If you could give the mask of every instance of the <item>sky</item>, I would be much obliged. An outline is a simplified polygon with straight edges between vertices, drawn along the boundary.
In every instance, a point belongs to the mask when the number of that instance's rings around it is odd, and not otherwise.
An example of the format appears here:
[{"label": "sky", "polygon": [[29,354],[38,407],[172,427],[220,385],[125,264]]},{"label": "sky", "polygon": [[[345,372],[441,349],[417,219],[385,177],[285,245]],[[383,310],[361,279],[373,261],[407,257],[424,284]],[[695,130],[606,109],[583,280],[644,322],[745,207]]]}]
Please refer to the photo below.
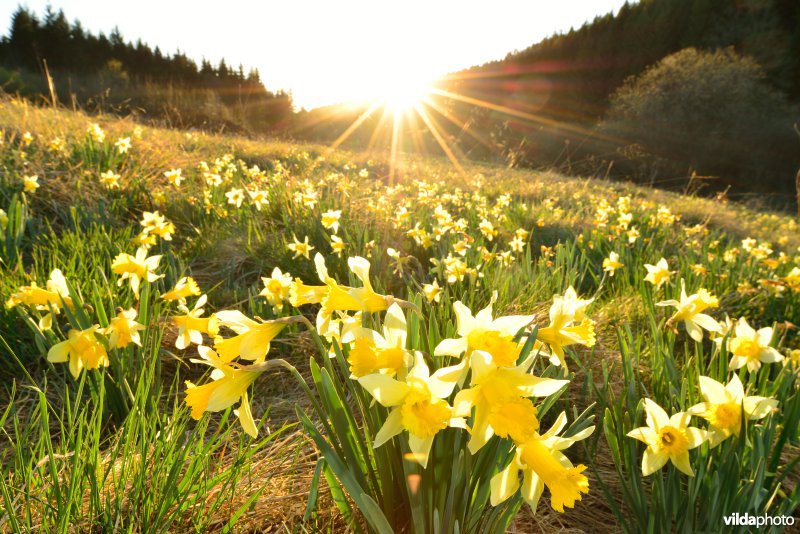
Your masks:
[{"label": "sky", "polygon": [[217,64],[223,57],[229,65],[258,68],[263,82],[271,90],[283,89],[291,92],[296,106],[309,108],[346,101],[382,99],[386,96],[401,98],[444,74],[504,57],[508,52],[524,49],[550,35],[578,27],[595,16],[617,11],[625,0],[402,0],[258,0],[139,0],[134,2],[113,0],[0,0],[0,29],[7,35],[11,15],[21,3],[41,15],[48,4],[63,9],[69,21],[77,20],[92,33],[109,33],[116,25],[127,41],[140,40],[169,54],[179,50],[198,62],[204,57]]}]

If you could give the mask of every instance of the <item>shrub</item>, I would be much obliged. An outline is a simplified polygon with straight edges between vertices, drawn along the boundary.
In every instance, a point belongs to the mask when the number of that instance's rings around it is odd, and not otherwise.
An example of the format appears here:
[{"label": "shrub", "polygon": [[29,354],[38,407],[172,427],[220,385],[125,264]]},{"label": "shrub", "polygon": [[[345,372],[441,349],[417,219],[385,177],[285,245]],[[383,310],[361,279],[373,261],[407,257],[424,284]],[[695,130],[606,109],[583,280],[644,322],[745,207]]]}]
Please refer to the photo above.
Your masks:
[{"label": "shrub", "polygon": [[689,175],[693,169],[697,174],[716,176],[720,187],[731,186],[735,193],[758,190],[788,194],[792,188],[792,179],[800,162],[796,136],[792,130],[793,118],[797,120],[797,110],[791,110],[783,96],[765,83],[762,68],[752,59],[740,56],[731,49],[706,52],[688,48],[666,57],[639,76],[628,80],[612,97],[606,119],[599,127],[603,132],[621,138],[628,147],[635,145],[639,150],[626,152],[631,163],[660,164],[662,170],[658,179],[673,178],[677,175]]}]

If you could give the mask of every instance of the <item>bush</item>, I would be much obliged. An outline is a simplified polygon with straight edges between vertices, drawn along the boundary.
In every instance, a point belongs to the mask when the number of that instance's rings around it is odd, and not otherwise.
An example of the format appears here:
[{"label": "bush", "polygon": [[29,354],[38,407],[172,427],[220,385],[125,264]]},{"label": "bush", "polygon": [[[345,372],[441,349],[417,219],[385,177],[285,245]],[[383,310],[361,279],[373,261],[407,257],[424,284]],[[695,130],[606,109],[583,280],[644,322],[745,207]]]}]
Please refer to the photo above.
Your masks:
[{"label": "bush", "polygon": [[784,96],[765,83],[762,68],[750,58],[739,56],[731,48],[709,52],[688,48],[665,58],[638,77],[628,79],[624,85],[612,95],[606,119],[599,127],[603,132],[617,137],[626,145],[629,163],[659,166],[658,180],[688,176],[694,170],[700,175],[715,176],[719,189],[730,186],[734,193],[752,191],[793,193],[793,177],[800,163],[797,137],[791,126],[798,119],[797,111],[790,108]]}]

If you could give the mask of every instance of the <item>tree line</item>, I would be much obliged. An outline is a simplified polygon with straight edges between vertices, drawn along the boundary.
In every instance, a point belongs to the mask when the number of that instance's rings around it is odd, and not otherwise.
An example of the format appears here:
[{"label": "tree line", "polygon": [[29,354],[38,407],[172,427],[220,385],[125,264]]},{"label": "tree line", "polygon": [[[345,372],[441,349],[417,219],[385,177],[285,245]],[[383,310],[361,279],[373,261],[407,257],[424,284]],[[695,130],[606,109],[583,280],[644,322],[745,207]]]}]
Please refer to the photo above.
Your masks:
[{"label": "tree line", "polygon": [[96,35],[84,29],[78,20],[70,24],[62,10],[46,9],[41,19],[25,7],[19,7],[12,16],[9,33],[0,40],[0,85],[7,92],[30,96],[50,96],[45,74],[45,65],[55,85],[57,96],[64,103],[72,103],[73,98],[81,107],[99,107],[111,111],[140,113],[164,120],[175,126],[188,127],[223,128],[261,133],[283,128],[292,115],[293,107],[290,95],[282,91],[270,92],[263,84],[257,69],[250,69],[246,72],[241,64],[236,68],[227,65],[224,59],[216,66],[204,59],[200,65],[182,53],[167,54],[142,42],[128,42],[116,28],[107,36],[102,33]]}]

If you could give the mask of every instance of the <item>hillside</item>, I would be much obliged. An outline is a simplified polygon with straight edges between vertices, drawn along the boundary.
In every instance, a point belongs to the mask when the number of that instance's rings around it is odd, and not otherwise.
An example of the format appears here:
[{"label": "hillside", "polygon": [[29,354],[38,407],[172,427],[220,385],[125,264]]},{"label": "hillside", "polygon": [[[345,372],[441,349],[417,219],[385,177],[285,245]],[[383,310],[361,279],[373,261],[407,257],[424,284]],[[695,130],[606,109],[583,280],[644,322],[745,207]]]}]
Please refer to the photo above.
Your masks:
[{"label": "hillside", "polygon": [[[374,431],[388,413],[359,388],[356,354],[364,347],[344,335],[359,317],[375,336],[403,329],[401,349],[417,349],[434,371],[459,359],[434,354],[442,340],[461,336],[465,320],[455,301],[475,312],[493,303],[489,316],[530,315],[529,343],[499,337],[523,358],[539,335],[532,374],[571,381],[568,387],[542,394],[534,410],[543,431],[567,417],[564,454],[585,470],[589,490],[558,514],[549,481],[535,514],[516,491],[495,508],[512,517],[511,532],[588,532],[644,529],[653,518],[678,530],[714,529],[728,512],[795,515],[800,498],[797,472],[800,350],[800,236],[797,219],[727,201],[682,195],[618,182],[466,162],[462,174],[442,158],[404,154],[393,184],[385,154],[146,127],[129,120],[35,106],[20,100],[0,101],[0,290],[0,407],[0,491],[6,512],[0,519],[0,530],[125,529],[172,532],[221,530],[342,529],[346,524],[375,525],[375,508],[398,530],[419,519],[418,487],[453,526],[473,510],[491,510],[487,494],[467,496],[463,507],[444,506],[446,495],[466,495],[472,479],[462,479],[467,437],[461,428],[439,430],[426,471],[409,458],[404,433],[371,452]],[[736,371],[748,393],[780,402],[746,424],[747,438],[692,450],[695,478],[684,478],[671,464],[647,479],[640,476],[642,448],[625,434],[646,423],[641,401],[648,397],[673,414],[700,400],[699,375],[727,383],[729,355],[723,347],[740,317],[757,329],[772,328],[768,342],[786,358]],[[706,312],[727,329],[690,339],[682,320],[668,321],[674,310],[654,303],[680,297],[683,286],[690,295],[705,290],[719,298]],[[384,293],[403,305],[401,323],[383,307],[360,309],[313,299],[321,278],[317,252],[328,266],[321,286],[380,301]],[[571,337],[556,358],[552,305],[572,289],[584,298],[565,327]],[[224,373],[254,373],[232,403],[210,396],[201,407],[196,396]],[[72,339],[70,332],[89,331],[78,351],[97,351],[78,368],[53,356],[53,348]],[[487,474],[503,469],[496,458],[512,458],[498,422]],[[138,341],[120,345],[119,313],[133,310]],[[268,324],[278,329],[249,349],[228,342]],[[389,477],[368,481],[371,461],[381,465],[383,455],[397,454]],[[200,344],[242,357],[229,365],[210,358]],[[326,443],[351,460],[317,462]],[[669,266],[656,285],[647,272],[663,258]],[[321,441],[309,437],[325,431],[324,408],[336,430]],[[354,256],[368,261],[368,274],[354,267]],[[728,502],[730,509],[710,509],[713,502]],[[315,393],[309,401],[298,375]],[[376,508],[359,506],[370,495]]]},{"label": "hillside", "polygon": [[[501,158],[516,165],[570,169],[586,174],[610,172],[612,176],[679,189],[684,188],[693,172],[709,178],[704,183],[712,193],[727,190],[736,197],[751,193],[775,195],[776,205],[792,203],[794,177],[800,165],[796,125],[800,119],[800,4],[789,0],[749,1],[727,0],[650,0],[624,5],[616,15],[608,14],[567,33],[555,35],[497,61],[450,75],[444,85],[454,97],[442,104],[462,127],[451,129],[461,151],[477,158]],[[642,105],[644,112],[622,128],[607,128],[606,122],[626,108],[614,102],[618,91],[631,88],[646,73],[689,48],[710,55],[724,51],[753,64],[757,90],[783,101],[777,114],[758,107],[763,97],[735,104],[732,112],[724,106],[752,90],[736,85],[743,75],[701,87],[703,79],[714,79],[720,63],[703,61],[690,76],[681,78],[671,71],[660,86],[645,86],[637,93],[637,99],[664,98],[664,107]],[[745,111],[757,114],[758,118],[741,125],[734,118]],[[688,149],[667,149],[670,139],[690,145]],[[741,140],[753,157],[751,161],[738,161],[742,153]],[[663,137],[654,140],[646,133],[663,130]],[[688,86],[687,97],[674,88]],[[475,100],[490,104],[483,107],[472,104]],[[716,139],[717,147],[705,139]]]},{"label": "hillside", "polygon": [[[768,82],[795,103],[800,97],[800,5],[790,0],[751,1],[721,0],[647,0],[624,5],[616,15],[607,14],[567,33],[553,36],[524,50],[510,53],[505,58],[464,72],[466,92],[481,94],[504,93],[504,100],[524,110],[534,110],[552,118],[590,124],[602,118],[607,110],[610,96],[628,77],[640,74],[666,56],[690,47],[705,50],[733,47],[739,54],[752,57],[765,69]],[[545,97],[539,92],[542,87],[551,89]]]}]

